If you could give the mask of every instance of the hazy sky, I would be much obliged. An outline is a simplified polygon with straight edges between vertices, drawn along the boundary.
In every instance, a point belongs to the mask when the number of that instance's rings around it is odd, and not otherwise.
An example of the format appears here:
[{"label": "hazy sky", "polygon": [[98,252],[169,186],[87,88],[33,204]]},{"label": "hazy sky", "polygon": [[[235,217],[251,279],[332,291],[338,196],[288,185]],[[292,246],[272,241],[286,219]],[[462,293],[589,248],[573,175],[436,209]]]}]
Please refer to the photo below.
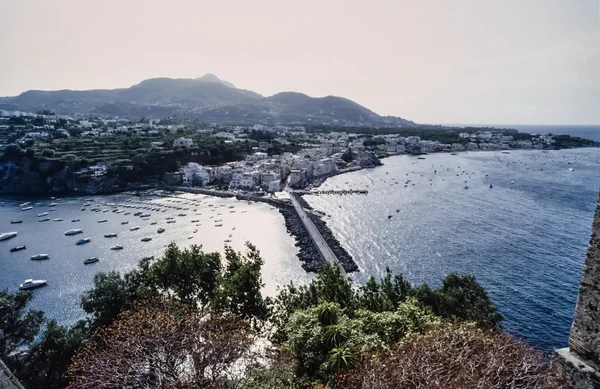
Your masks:
[{"label": "hazy sky", "polygon": [[600,0],[230,0],[0,0],[0,96],[15,95],[29,89],[81,89],[126,87],[150,77],[197,77],[211,72],[239,87],[267,95],[288,90],[304,92],[312,96],[337,95],[347,97],[381,114],[400,116],[423,123],[600,124]]}]

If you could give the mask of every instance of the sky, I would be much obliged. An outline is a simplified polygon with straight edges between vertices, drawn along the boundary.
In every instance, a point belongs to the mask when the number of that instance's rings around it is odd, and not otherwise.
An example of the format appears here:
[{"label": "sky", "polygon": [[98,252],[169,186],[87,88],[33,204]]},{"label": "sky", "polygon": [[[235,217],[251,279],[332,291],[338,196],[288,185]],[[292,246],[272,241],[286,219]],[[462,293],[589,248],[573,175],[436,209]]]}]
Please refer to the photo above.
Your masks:
[{"label": "sky", "polygon": [[600,124],[600,0],[181,0],[0,0],[0,96],[12,96],[27,90],[90,89],[127,87],[151,77],[195,78],[211,72],[241,88],[268,95],[283,91],[297,91],[313,96],[337,95],[351,99],[382,115],[400,116],[421,123],[537,124]]}]

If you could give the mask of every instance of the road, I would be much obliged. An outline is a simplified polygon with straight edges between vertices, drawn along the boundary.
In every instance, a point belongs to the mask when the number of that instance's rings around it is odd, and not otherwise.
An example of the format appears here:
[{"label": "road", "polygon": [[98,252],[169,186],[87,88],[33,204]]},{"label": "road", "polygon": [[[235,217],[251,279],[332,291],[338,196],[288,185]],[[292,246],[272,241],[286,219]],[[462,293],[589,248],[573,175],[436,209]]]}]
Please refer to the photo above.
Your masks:
[{"label": "road", "polygon": [[290,197],[292,204],[314,242],[322,257],[327,261],[331,263],[336,265],[344,272],[343,267],[339,263],[337,258],[323,237],[305,211],[293,194],[290,194]]}]

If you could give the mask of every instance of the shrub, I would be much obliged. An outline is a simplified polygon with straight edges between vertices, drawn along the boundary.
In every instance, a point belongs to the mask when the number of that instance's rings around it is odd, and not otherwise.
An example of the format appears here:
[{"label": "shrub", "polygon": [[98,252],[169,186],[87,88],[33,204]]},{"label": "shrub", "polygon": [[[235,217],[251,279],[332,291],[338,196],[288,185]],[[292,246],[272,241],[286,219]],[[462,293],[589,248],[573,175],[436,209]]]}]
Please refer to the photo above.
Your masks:
[{"label": "shrub", "polygon": [[478,329],[471,325],[446,325],[436,327],[422,335],[417,335],[400,344],[388,353],[366,354],[356,363],[354,368],[338,374],[334,377],[333,388],[346,389],[390,389],[394,388],[413,389],[421,388],[436,389],[458,388],[465,389],[523,388],[534,389],[551,389],[566,388],[564,382],[559,378],[555,368],[544,356],[542,352],[536,350],[500,331]]}]

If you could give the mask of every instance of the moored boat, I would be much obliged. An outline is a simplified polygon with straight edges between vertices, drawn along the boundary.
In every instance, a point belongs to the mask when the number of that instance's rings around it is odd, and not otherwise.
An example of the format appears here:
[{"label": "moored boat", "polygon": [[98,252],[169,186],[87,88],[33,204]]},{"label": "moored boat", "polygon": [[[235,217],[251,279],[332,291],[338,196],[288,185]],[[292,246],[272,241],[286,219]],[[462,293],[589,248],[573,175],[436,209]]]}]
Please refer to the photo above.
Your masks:
[{"label": "moored boat", "polygon": [[7,240],[16,236],[17,236],[18,233],[16,232],[7,232],[5,233],[1,233],[0,236],[0,241]]},{"label": "moored boat", "polygon": [[19,285],[19,289],[22,290],[32,289],[35,288],[40,287],[47,284],[47,280],[40,280],[26,279],[24,282]]},{"label": "moored boat", "polygon": [[97,257],[91,257],[93,258],[89,258],[84,260],[84,264],[91,264],[99,261],[99,258]]},{"label": "moored boat", "polygon": [[21,246],[17,246],[10,249],[10,252],[14,252],[26,249],[26,246],[24,245],[19,245]]},{"label": "moored boat", "polygon": [[40,213],[36,216],[41,217],[46,216],[50,213],[46,212],[42,212],[44,213]]},{"label": "moored boat", "polygon": [[108,233],[103,235],[105,236],[103,237],[108,238],[117,237],[117,233]]},{"label": "moored boat", "polygon": [[79,219],[74,219],[70,222],[78,222],[81,220]]},{"label": "moored boat", "polygon": [[72,229],[65,231],[65,233],[64,234],[68,236],[73,235],[75,235],[83,232],[83,229]]},{"label": "moored boat", "polygon": [[135,227],[131,227],[130,230],[131,231],[139,230],[140,227],[138,226],[133,226]]},{"label": "moored boat", "polygon": [[22,220],[14,220],[9,223],[13,224],[18,224],[22,223]]},{"label": "moored boat", "polygon": [[40,222],[45,222],[51,220],[48,218],[43,218],[38,220]]},{"label": "moored boat", "polygon": [[110,248],[112,250],[119,250],[123,249],[123,246],[119,245],[117,245]]},{"label": "moored boat", "polygon": [[26,207],[25,207],[20,210],[24,211],[33,209],[34,208],[30,206]]},{"label": "moored boat", "polygon": [[107,222],[107,219],[102,219],[97,221],[99,222],[97,223],[103,223]]},{"label": "moored boat", "polygon": [[159,228],[157,231],[157,233],[162,233],[166,230],[163,228]]},{"label": "moored boat", "polygon": [[50,255],[48,254],[38,254],[31,257],[31,260],[42,260],[49,259]]},{"label": "moored boat", "polygon": [[140,240],[143,242],[147,242],[152,240],[153,239],[149,237],[145,237]]},{"label": "moored boat", "polygon": [[125,221],[121,222],[121,225],[125,225],[129,223],[128,221]]},{"label": "moored boat", "polygon": [[90,236],[85,238],[81,239],[76,242],[76,245],[82,245],[90,242],[91,240]]}]

